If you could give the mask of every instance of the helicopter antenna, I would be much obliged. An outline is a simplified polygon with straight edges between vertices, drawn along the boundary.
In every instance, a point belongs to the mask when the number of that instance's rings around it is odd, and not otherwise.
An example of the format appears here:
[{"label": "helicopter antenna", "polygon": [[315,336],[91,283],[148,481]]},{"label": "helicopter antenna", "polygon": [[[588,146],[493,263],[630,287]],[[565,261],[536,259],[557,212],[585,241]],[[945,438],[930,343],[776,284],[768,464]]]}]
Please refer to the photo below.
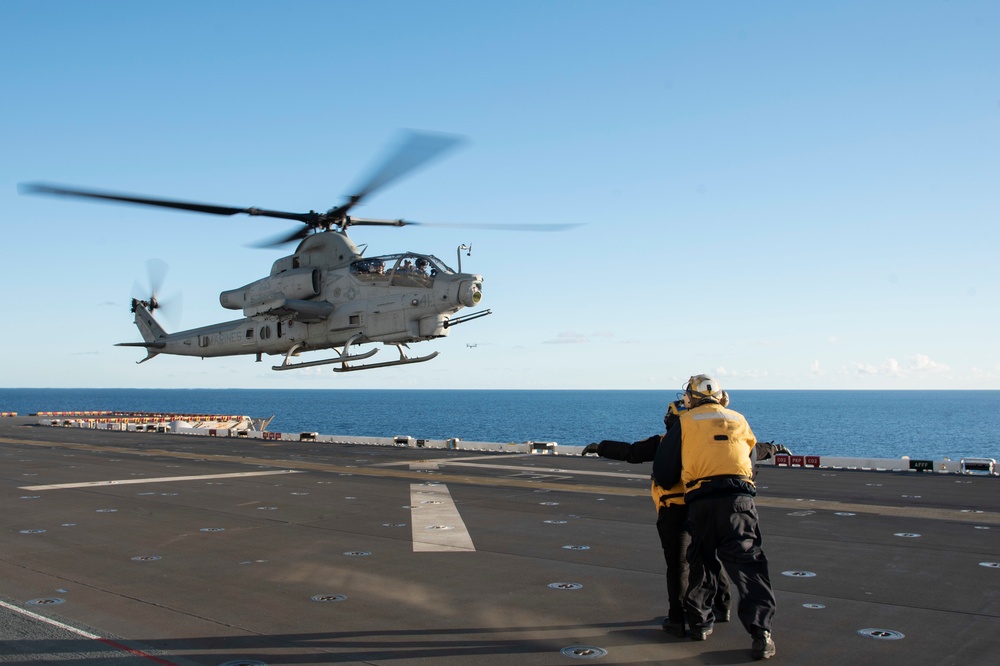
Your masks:
[{"label": "helicopter antenna", "polygon": [[471,244],[467,245],[463,244],[457,248],[457,254],[458,272],[461,273],[462,269],[461,250],[467,250],[467,256],[471,256],[472,246]]}]

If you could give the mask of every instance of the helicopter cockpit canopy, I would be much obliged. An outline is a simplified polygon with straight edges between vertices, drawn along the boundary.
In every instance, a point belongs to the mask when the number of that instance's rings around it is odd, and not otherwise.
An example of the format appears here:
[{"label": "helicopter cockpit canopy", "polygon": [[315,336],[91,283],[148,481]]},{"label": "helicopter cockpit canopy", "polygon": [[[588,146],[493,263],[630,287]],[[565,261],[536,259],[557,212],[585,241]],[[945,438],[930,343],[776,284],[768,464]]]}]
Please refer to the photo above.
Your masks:
[{"label": "helicopter cockpit canopy", "polygon": [[392,286],[431,288],[438,274],[454,274],[454,271],[435,256],[412,253],[405,253],[359,259],[351,263],[350,271],[353,276],[362,281],[374,284],[388,284]]}]

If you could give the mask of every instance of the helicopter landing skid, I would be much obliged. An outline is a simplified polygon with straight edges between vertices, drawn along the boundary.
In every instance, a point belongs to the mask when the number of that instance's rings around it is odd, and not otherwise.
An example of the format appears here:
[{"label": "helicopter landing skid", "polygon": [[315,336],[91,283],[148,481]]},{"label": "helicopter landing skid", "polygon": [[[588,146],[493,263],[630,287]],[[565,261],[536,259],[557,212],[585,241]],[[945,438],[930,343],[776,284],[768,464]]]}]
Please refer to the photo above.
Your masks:
[{"label": "helicopter landing skid", "polygon": [[[428,355],[420,357],[407,357],[403,349],[404,345],[400,344],[395,344],[398,350],[400,355],[399,359],[392,361],[366,364],[355,366],[347,366],[346,358],[341,368],[333,368],[334,372],[346,372],[384,367],[394,366],[429,361],[437,356],[440,352],[434,352]],[[364,358],[360,356],[352,358]]]},{"label": "helicopter landing skid", "polygon": [[370,357],[377,353],[378,349],[372,349],[363,353],[351,355],[347,353],[347,348],[345,348],[344,353],[337,357],[328,359],[295,363],[289,363],[290,358],[302,349],[296,345],[286,354],[284,362],[280,365],[272,366],[272,370],[280,371],[338,363],[345,363],[348,361],[365,359]]}]

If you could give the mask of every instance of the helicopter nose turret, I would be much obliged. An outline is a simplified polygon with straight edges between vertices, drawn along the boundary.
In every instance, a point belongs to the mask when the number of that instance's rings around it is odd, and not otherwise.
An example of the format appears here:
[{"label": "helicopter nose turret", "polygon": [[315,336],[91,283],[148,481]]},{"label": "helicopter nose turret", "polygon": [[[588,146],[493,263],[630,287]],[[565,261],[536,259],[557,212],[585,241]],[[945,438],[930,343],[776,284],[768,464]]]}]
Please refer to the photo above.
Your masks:
[{"label": "helicopter nose turret", "polygon": [[481,301],[482,297],[482,278],[474,275],[475,279],[461,282],[459,289],[459,300],[461,304],[467,307],[473,307]]}]

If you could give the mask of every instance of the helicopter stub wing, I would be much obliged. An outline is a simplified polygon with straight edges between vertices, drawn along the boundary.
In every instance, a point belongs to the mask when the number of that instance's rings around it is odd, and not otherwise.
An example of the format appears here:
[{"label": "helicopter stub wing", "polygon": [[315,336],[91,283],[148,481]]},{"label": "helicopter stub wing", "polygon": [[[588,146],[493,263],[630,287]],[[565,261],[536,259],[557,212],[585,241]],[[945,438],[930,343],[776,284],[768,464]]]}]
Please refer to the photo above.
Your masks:
[{"label": "helicopter stub wing", "polygon": [[270,315],[281,316],[294,315],[295,319],[304,322],[312,322],[321,321],[334,312],[334,306],[326,301],[310,301],[277,297],[243,308],[244,315],[250,317],[260,315]]}]

